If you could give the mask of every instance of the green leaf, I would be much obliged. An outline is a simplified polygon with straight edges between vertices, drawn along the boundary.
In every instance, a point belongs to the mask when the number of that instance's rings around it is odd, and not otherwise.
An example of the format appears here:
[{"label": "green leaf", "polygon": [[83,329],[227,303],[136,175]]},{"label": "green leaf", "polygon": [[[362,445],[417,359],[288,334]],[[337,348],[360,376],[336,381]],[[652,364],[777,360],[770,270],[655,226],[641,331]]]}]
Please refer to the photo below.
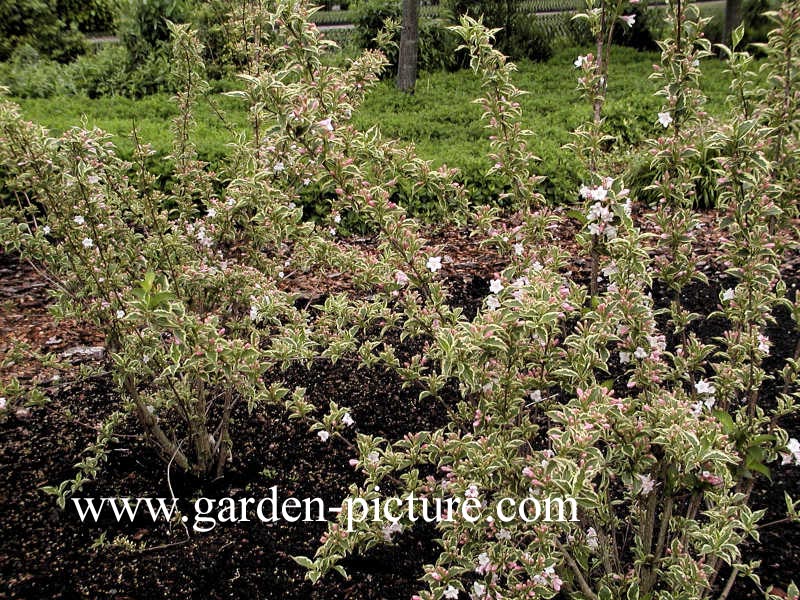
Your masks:
[{"label": "green leaf", "polygon": [[307,569],[312,569],[314,565],[313,561],[309,558],[304,556],[293,556],[292,559],[301,566]]},{"label": "green leaf", "polygon": [[744,23],[741,23],[732,33],[732,47],[733,49],[737,48],[744,36]]},{"label": "green leaf", "polygon": [[724,430],[726,434],[731,434],[735,428],[733,420],[728,412],[719,410],[715,410],[711,412],[720,422],[723,426]]},{"label": "green leaf", "polygon": [[627,600],[639,600],[639,587],[637,582],[633,582],[627,592]]}]

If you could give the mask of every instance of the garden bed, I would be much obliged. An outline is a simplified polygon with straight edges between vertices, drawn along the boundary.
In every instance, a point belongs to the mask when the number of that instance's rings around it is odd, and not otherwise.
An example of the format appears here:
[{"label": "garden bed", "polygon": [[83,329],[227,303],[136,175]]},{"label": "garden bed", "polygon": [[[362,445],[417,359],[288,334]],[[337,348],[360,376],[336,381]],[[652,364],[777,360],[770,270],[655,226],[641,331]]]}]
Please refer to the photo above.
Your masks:
[{"label": "garden bed", "polygon": [[[304,580],[305,569],[291,559],[296,555],[313,555],[326,524],[298,522],[218,524],[212,532],[187,535],[183,527],[139,519],[125,526],[107,518],[96,524],[82,523],[71,506],[64,512],[40,488],[70,478],[83,449],[95,438],[95,425],[113,409],[115,390],[110,378],[102,373],[81,377],[77,363],[72,371],[56,380],[53,372],[31,363],[8,365],[0,375],[44,381],[51,400],[44,405],[19,410],[0,419],[3,440],[0,473],[0,598],[149,598],[172,597],[234,598],[407,599],[422,585],[418,580],[422,565],[436,560],[435,529],[424,525],[396,537],[394,543],[344,561],[352,580],[330,575],[314,586]],[[318,497],[335,506],[362,477],[347,465],[355,452],[339,439],[323,442],[302,424],[287,420],[281,407],[272,412],[236,413],[239,429],[233,462],[223,478],[208,483],[166,469],[140,437],[135,423],[127,422],[97,480],[84,488],[83,497],[178,497],[185,501],[180,507],[187,510],[193,497],[267,498],[273,485],[283,497]],[[352,369],[348,363],[319,362],[312,370],[292,369],[288,384],[307,387],[309,400],[319,406],[335,401],[350,407],[357,431],[396,440],[408,433],[442,426],[447,420],[443,407],[418,399],[416,390],[402,390],[396,376],[384,370]],[[50,302],[46,283],[31,267],[8,255],[0,255],[2,278],[0,318],[5,353],[11,344],[25,342],[37,349],[58,354],[76,346],[95,346],[101,337],[94,331],[77,323],[54,323],[46,309]],[[455,303],[473,311],[486,296],[493,273],[503,266],[500,256],[473,246],[465,232],[450,230],[433,239],[451,259],[442,269]],[[745,547],[745,558],[761,560],[761,584],[785,587],[800,570],[800,526],[779,524],[762,529],[761,541]],[[702,238],[703,271],[711,278],[709,286],[697,284],[684,291],[686,308],[708,315],[717,305],[720,287],[717,236],[711,233],[714,214],[702,217],[708,236]],[[762,478],[754,491],[754,508],[767,508],[763,523],[781,519],[785,513],[784,490],[794,494],[800,486],[800,469],[776,466],[771,481]],[[777,324],[769,329],[773,366],[792,353],[797,342],[788,313],[776,312]],[[800,282],[799,256],[792,252],[781,270],[792,291]],[[576,225],[565,219],[556,239],[578,256],[573,240]],[[755,586],[740,578],[729,598],[759,598]],[[704,320],[697,333],[707,341],[719,334],[718,323]],[[299,277],[285,282],[287,288],[308,290],[310,284]],[[800,418],[783,424],[791,436],[800,435]],[[585,263],[575,260],[573,278],[586,278]],[[125,543],[109,544],[122,534]],[[95,544],[104,535],[105,544]]]}]

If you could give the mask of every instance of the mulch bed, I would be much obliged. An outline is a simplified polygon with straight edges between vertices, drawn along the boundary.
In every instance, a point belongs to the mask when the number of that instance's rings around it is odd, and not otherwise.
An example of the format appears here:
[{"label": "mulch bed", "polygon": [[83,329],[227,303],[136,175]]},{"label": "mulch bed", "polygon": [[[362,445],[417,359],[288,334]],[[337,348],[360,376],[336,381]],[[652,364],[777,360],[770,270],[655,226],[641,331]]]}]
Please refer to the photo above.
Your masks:
[{"label": "mulch bed", "polygon": [[[51,399],[46,405],[12,412],[0,420],[0,598],[133,598],[364,599],[407,599],[420,587],[421,566],[436,559],[435,530],[423,525],[396,537],[394,543],[344,561],[351,580],[332,574],[313,586],[304,579],[305,570],[292,560],[293,555],[312,556],[325,529],[325,523],[256,523],[219,524],[212,532],[187,535],[182,526],[141,520],[121,525],[108,518],[96,523],[81,523],[75,510],[62,511],[39,488],[70,478],[84,448],[95,438],[95,425],[113,410],[116,393],[108,375],[100,374],[81,379],[77,373],[60,378],[34,361],[0,367],[0,381],[13,375],[24,381],[43,381]],[[139,436],[134,422],[127,423],[96,481],[85,486],[82,497],[169,497],[190,498],[267,498],[272,486],[278,486],[280,497],[320,497],[330,506],[338,505],[349,486],[361,479],[348,464],[354,452],[334,439],[326,443],[277,408],[272,412],[238,413],[234,460],[222,479],[206,483],[167,469]],[[447,419],[440,405],[418,400],[415,391],[403,390],[394,374],[381,370],[353,370],[348,364],[319,364],[309,370],[299,368],[290,373],[290,384],[305,386],[310,400],[322,407],[332,400],[351,408],[357,431],[399,440],[406,432],[442,426]],[[34,269],[12,256],[0,254],[0,358],[21,342],[57,354],[74,347],[101,345],[102,337],[91,328],[79,323],[55,323],[48,311],[47,283]],[[442,269],[456,303],[473,312],[488,292],[488,282],[503,265],[501,257],[476,246],[464,231],[449,230],[432,237],[450,259]],[[761,560],[761,584],[785,586],[800,573],[800,524],[784,524],[763,529],[760,542],[745,546],[746,558]],[[683,296],[688,308],[706,314],[716,307],[720,286],[719,235],[712,227],[714,215],[704,215],[703,267],[711,280],[710,286],[692,285]],[[766,523],[785,516],[784,490],[796,496],[800,490],[800,467],[776,467],[771,482],[763,479],[754,492],[755,508],[767,507]],[[798,340],[785,310],[776,312],[777,324],[769,332],[775,366],[792,353]],[[783,269],[793,297],[800,278],[799,256],[792,254]],[[126,550],[115,546],[91,547],[103,532],[109,541],[122,534],[140,549]],[[567,221],[556,234],[563,247],[574,251],[575,224]],[[751,582],[738,580],[730,599],[760,598]],[[719,333],[719,323],[702,324],[697,331],[706,340]],[[785,424],[793,436],[800,437],[800,418]],[[585,279],[586,263],[576,258],[574,275]],[[315,282],[290,281],[298,289],[314,289]]]}]

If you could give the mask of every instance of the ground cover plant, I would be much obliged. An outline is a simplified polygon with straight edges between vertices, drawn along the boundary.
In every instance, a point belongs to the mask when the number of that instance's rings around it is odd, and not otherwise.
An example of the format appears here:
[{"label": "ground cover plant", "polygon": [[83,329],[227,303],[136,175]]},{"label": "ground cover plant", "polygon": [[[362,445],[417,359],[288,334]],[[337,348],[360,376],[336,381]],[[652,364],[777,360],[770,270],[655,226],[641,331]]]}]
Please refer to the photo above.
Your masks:
[{"label": "ground cover plant", "polygon": [[[93,438],[74,469],[58,468],[42,485],[66,533],[88,543],[70,510],[75,499],[105,485],[130,495],[106,473],[118,469],[120,446],[136,465],[128,479],[145,489],[156,472],[171,495],[264,494],[271,480],[306,492],[318,489],[335,505],[382,508],[375,519],[357,519],[347,510],[329,524],[304,524],[319,540],[297,541],[297,526],[250,527],[248,536],[203,549],[204,557],[227,551],[224,582],[213,583],[214,594],[270,597],[571,598],[672,598],[797,596],[794,549],[770,570],[758,569],[759,541],[776,522],[797,534],[797,502],[788,489],[780,516],[760,502],[771,478],[795,481],[800,459],[796,410],[800,312],[796,266],[798,5],[789,2],[770,16],[774,25],[757,74],[737,30],[732,48],[722,48],[730,83],[724,113],[707,113],[702,71],[711,50],[699,11],[678,1],[669,5],[669,32],[653,71],[652,136],[644,134],[638,158],[648,166],[639,190],[630,188],[613,118],[614,29],[632,25],[626,3],[589,5],[583,17],[597,45],[569,62],[585,107],[562,154],[578,164],[571,205],[559,206],[546,196],[512,63],[492,46],[492,31],[467,16],[454,28],[476,77],[477,112],[488,139],[488,178],[498,182],[495,205],[485,205],[452,168],[436,167],[375,127],[359,127],[357,112],[388,61],[377,48],[342,66],[325,62],[326,43],[301,0],[258,2],[240,23],[250,59],[230,100],[242,103],[248,127],[223,117],[235,135],[228,159],[212,169],[198,158],[195,109],[206,92],[201,46],[187,25],[170,25],[176,112],[172,120],[169,177],[160,183],[148,167],[154,152],[135,129],[130,160],[122,159],[106,133],[77,127],[56,135],[23,118],[14,102],[0,100],[0,157],[9,198],[0,221],[6,252],[37,269],[53,288],[55,317],[89,324],[108,352],[103,373],[83,372],[74,387],[112,381],[114,387],[87,402],[69,395],[49,403],[44,392],[13,378],[3,387],[2,418],[18,453],[27,421],[58,405],[66,422],[90,421]],[[186,564],[184,551],[203,546],[179,517],[142,534],[136,523],[95,539],[94,549],[112,546],[124,559],[114,582],[95,575],[72,590],[85,595],[139,594],[196,593],[215,576],[167,569],[166,583],[146,575],[150,555],[164,552]],[[390,592],[339,578],[364,566],[356,556],[398,560],[403,568]],[[431,520],[391,511],[416,499],[456,501],[450,513]],[[542,519],[536,507],[547,498],[570,498],[572,519]],[[41,574],[26,577],[12,559],[7,579],[12,595],[28,594]],[[698,180],[714,181],[716,212],[698,215]],[[406,212],[422,199],[446,223],[434,228]],[[262,552],[237,594],[239,551]],[[17,369],[32,356],[20,344],[4,363]],[[305,219],[300,203],[309,192],[317,199],[316,219]],[[273,559],[276,590],[260,581]],[[49,357],[39,357],[51,370],[74,371]],[[49,579],[48,590],[69,594]]]},{"label": "ground cover plant", "polygon": [[[458,179],[485,201],[494,201],[499,193],[500,182],[484,176],[491,164],[486,155],[489,149],[485,131],[479,120],[480,108],[471,102],[479,93],[479,82],[467,71],[452,73],[423,73],[414,96],[397,95],[391,82],[380,82],[353,112],[354,124],[363,129],[376,126],[392,138],[414,143],[419,155],[438,167],[444,164],[459,169]],[[543,134],[530,141],[532,152],[542,159],[535,168],[548,177],[539,190],[553,203],[565,203],[573,199],[582,177],[580,163],[559,149],[571,140],[570,132],[586,118],[590,109],[578,103],[579,94],[573,85],[563,85],[563,78],[574,66],[575,56],[589,53],[588,46],[563,50],[547,63],[522,63],[512,77],[519,89],[541,88],[539,93],[521,96],[523,126]],[[149,167],[163,177],[169,174],[168,158],[171,148],[170,132],[162,126],[163,120],[174,117],[177,111],[168,94],[157,94],[138,100],[118,97],[90,99],[73,96],[39,99],[15,98],[26,117],[59,134],[85,117],[88,127],[97,127],[111,133],[122,157],[131,160],[134,146],[129,134],[134,123],[142,139],[148,140],[157,152]],[[657,133],[660,126],[650,118],[659,105],[647,77],[658,55],[650,53],[643,55],[627,48],[616,48],[611,70],[606,119],[621,148],[639,144],[646,138]],[[222,168],[231,138],[226,122],[238,129],[246,124],[246,112],[241,105],[219,92],[211,95],[211,105],[200,99],[195,111],[198,133],[196,142],[198,155],[216,169]],[[730,80],[723,63],[709,59],[705,64],[704,91],[709,98],[707,110],[718,117],[725,112],[724,101]],[[220,121],[215,107],[224,109],[226,121]],[[637,168],[641,163],[634,154],[631,159]],[[236,86],[229,82],[224,89],[231,89]]]}]

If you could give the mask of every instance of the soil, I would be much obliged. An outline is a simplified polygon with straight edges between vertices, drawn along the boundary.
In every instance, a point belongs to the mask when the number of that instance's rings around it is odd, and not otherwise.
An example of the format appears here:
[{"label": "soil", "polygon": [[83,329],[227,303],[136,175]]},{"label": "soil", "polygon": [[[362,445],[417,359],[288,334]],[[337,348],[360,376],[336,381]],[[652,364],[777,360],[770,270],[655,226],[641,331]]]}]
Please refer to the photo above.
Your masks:
[{"label": "soil", "polygon": [[[345,561],[350,580],[333,573],[312,587],[292,555],[312,556],[326,527],[322,522],[218,524],[211,532],[187,534],[182,526],[141,520],[124,525],[106,517],[97,523],[81,523],[76,510],[62,510],[40,489],[71,477],[85,447],[95,439],[97,424],[113,410],[116,391],[101,361],[85,358],[101,372],[81,375],[79,363],[64,377],[34,361],[0,365],[0,382],[15,376],[25,383],[36,380],[45,386],[50,400],[43,405],[9,411],[0,420],[0,598],[106,598],[118,600],[159,598],[338,599],[407,599],[420,588],[421,565],[436,560],[435,530],[423,525],[396,537],[394,542]],[[305,426],[289,420],[277,409],[271,413],[235,414],[239,433],[233,459],[223,478],[206,483],[166,467],[139,436],[135,423],[127,422],[96,480],[83,488],[82,497],[176,497],[188,500],[180,507],[192,519],[190,498],[268,498],[276,485],[279,499],[320,497],[330,506],[338,506],[349,485],[362,481],[348,463],[355,452],[336,438],[324,443]],[[355,370],[344,364],[320,364],[310,370],[298,369],[290,373],[290,383],[307,387],[310,400],[320,406],[332,400],[350,407],[357,431],[399,440],[405,433],[440,426],[447,420],[442,407],[418,400],[415,390],[402,390],[396,377],[382,370]],[[51,302],[46,281],[33,268],[10,255],[0,255],[0,359],[22,343],[57,354],[74,347],[102,345],[102,336],[82,323],[54,322],[47,309]],[[451,258],[442,269],[455,301],[472,315],[487,292],[492,274],[502,268],[501,257],[474,246],[465,231],[446,231],[433,239]],[[781,523],[763,528],[760,542],[745,545],[746,559],[760,560],[761,585],[786,587],[800,572],[800,524]],[[687,307],[705,315],[715,308],[722,283],[715,258],[719,245],[711,225],[714,215],[704,215],[708,232],[701,253],[710,285],[692,285],[682,297]],[[800,468],[776,467],[771,482],[763,477],[754,491],[755,507],[767,509],[764,524],[785,517],[784,491],[800,496]],[[798,341],[787,312],[776,312],[777,325],[770,330],[774,367],[792,353]],[[740,578],[729,597],[738,600],[762,597],[752,583]],[[800,281],[799,257],[791,255],[783,269],[790,289]],[[724,323],[706,322],[697,331],[705,340],[719,334]],[[556,236],[569,249],[576,225],[567,223]],[[123,535],[132,546],[94,545],[104,533],[106,542]],[[784,422],[791,435],[800,438],[800,418]],[[585,265],[576,259],[575,276],[585,277]],[[296,282],[298,288],[310,289],[308,282]]]}]

